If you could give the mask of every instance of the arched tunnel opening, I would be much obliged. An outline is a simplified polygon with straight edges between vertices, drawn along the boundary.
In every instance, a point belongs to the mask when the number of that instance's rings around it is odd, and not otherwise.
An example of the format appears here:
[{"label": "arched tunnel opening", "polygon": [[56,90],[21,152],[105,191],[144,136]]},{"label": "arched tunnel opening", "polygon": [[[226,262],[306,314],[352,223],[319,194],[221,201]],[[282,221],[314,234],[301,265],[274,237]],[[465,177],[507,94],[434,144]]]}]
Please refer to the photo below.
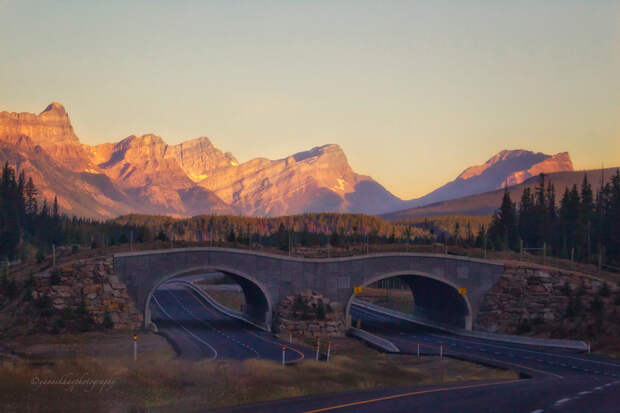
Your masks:
[{"label": "arched tunnel opening", "polygon": [[145,311],[145,321],[147,325],[151,322],[158,323],[166,323],[173,318],[184,318],[184,321],[219,323],[221,327],[226,328],[225,324],[238,325],[239,320],[246,321],[269,331],[271,325],[272,305],[264,289],[256,282],[241,275],[219,270],[197,270],[168,278],[159,284],[151,293]]},{"label": "arched tunnel opening", "polygon": [[[362,291],[354,295],[351,299],[367,302],[373,305],[407,314],[420,321],[432,325],[465,329],[471,329],[471,312],[466,297],[458,292],[457,288],[447,283],[427,276],[412,274],[394,276],[378,279],[362,287]],[[355,324],[355,313],[351,314],[351,305],[348,310]]]}]

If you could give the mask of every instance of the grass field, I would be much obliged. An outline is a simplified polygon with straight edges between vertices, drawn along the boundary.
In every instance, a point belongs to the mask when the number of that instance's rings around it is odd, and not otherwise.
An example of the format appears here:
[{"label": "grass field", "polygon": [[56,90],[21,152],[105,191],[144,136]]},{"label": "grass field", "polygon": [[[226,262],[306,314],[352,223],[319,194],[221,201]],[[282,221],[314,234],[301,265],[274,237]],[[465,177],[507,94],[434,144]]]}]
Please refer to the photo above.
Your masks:
[{"label": "grass field", "polygon": [[[141,334],[140,341],[146,343],[135,364],[132,358],[129,331],[124,333],[76,335],[62,339],[51,338],[47,348],[56,350],[51,353],[42,348],[22,360],[6,362],[0,366],[0,410],[7,412],[61,411],[66,412],[101,411],[127,411],[147,407],[154,411],[200,411],[208,408],[221,407],[282,398],[338,391],[431,384],[436,383],[495,378],[513,379],[518,376],[514,372],[494,369],[462,361],[445,358],[442,362],[435,357],[425,357],[421,361],[411,356],[388,355],[379,353],[352,339],[344,338],[333,340],[333,359],[329,362],[306,361],[297,365],[284,367],[276,363],[263,360],[235,361],[227,360],[209,361],[190,361],[177,358],[161,338],[149,333]],[[12,343],[23,345],[23,349],[32,349],[33,343]]]},{"label": "grass field", "polygon": [[359,293],[355,298],[365,301],[390,309],[406,313],[411,313],[413,308],[413,296],[410,289],[407,286],[406,289],[391,289],[368,287],[364,287],[361,293]]}]

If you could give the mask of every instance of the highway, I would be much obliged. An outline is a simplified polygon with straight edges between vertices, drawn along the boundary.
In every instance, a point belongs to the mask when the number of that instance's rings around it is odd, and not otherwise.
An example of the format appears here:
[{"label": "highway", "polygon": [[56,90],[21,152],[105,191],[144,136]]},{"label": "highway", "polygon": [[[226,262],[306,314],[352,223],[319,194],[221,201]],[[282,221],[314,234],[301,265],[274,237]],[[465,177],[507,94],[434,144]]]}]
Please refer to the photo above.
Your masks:
[{"label": "highway", "polygon": [[453,355],[463,358],[505,366],[535,377],[542,376],[560,377],[573,376],[588,376],[618,378],[620,374],[620,363],[611,359],[604,359],[596,358],[573,351],[560,349],[539,348],[531,346],[509,344],[474,338],[462,337],[436,332],[429,328],[416,326],[412,323],[396,319],[359,306],[353,305],[351,311],[353,320],[361,320],[363,329],[390,340],[404,353],[416,354],[418,343],[422,353],[439,355],[441,345],[444,354]]},{"label": "highway", "polygon": [[364,329],[392,341],[402,352],[416,354],[419,343],[422,353],[438,355],[440,346],[446,349],[447,355],[513,369],[523,374],[523,379],[444,384],[440,385],[331,394],[270,402],[222,410],[233,412],[303,412],[308,413],[331,412],[386,412],[481,413],[485,412],[528,413],[560,412],[573,413],[620,413],[620,363],[610,359],[590,356],[563,350],[543,349],[447,335],[424,328],[354,305],[351,313],[354,320],[360,319]]},{"label": "highway", "polygon": [[266,359],[282,362],[282,346],[286,346],[285,357],[286,364],[302,361],[306,356],[310,356],[311,350],[279,341],[270,334],[237,319],[221,313],[188,287],[181,284],[172,283],[163,285],[155,291],[151,302],[152,318],[161,334],[165,335],[173,344],[177,352],[183,357],[191,359]]}]

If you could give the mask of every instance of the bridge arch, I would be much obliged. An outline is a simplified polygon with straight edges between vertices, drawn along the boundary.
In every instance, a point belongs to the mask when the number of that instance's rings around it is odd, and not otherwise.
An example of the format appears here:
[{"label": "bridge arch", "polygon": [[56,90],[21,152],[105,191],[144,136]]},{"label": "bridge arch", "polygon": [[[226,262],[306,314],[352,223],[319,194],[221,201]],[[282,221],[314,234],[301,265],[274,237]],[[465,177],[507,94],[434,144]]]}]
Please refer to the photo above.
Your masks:
[{"label": "bridge arch", "polygon": [[166,275],[160,279],[150,289],[147,293],[144,305],[144,325],[148,328],[151,324],[151,310],[150,305],[153,294],[163,284],[173,279],[191,275],[218,272],[224,274],[232,279],[240,285],[245,297],[244,314],[251,320],[257,324],[264,326],[266,329],[271,330],[273,309],[273,301],[266,287],[254,277],[241,271],[224,266],[204,265],[195,267],[183,269]]},{"label": "bridge arch", "polygon": [[[385,273],[373,276],[364,280],[360,287],[365,287],[379,281],[394,278],[399,278],[409,286],[414,297],[414,308],[419,307],[424,311],[426,315],[436,322],[449,324],[455,327],[464,328],[468,330],[472,330],[473,310],[469,297],[465,294],[458,294],[459,286],[450,280],[431,273],[412,270],[404,270]],[[358,294],[354,293],[348,299],[345,309],[345,319],[350,326],[350,311],[352,303]]]}]

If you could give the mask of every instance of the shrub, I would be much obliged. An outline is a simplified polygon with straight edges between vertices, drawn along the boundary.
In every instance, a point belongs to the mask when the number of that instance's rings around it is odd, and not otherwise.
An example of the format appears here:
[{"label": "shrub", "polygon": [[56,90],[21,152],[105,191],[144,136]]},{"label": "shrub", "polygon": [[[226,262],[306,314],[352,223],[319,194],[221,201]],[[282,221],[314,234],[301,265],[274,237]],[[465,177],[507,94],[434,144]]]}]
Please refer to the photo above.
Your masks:
[{"label": "shrub", "polygon": [[25,286],[25,290],[24,301],[28,301],[26,302],[32,301],[32,289],[31,285],[27,283]]},{"label": "shrub", "polygon": [[104,316],[103,322],[103,326],[106,328],[111,329],[114,327],[114,324],[109,313],[110,312],[106,312]]},{"label": "shrub", "polygon": [[54,311],[50,297],[46,294],[37,299],[35,303],[35,304],[40,311],[41,316],[44,317],[50,317],[53,313]]},{"label": "shrub", "polygon": [[611,291],[609,286],[607,282],[604,282],[599,289],[598,293],[600,297],[608,297],[611,295]]},{"label": "shrub", "polygon": [[158,234],[155,238],[155,240],[164,241],[168,241],[168,237],[167,236],[163,231],[164,230],[160,230]]},{"label": "shrub", "polygon": [[583,305],[580,294],[575,296],[575,297],[570,299],[566,310],[566,315],[568,318],[572,318],[578,316],[582,313],[583,309]]},{"label": "shrub", "polygon": [[517,327],[516,332],[517,334],[521,334],[526,333],[531,331],[531,327],[530,323],[528,319],[524,319],[522,320],[521,320]]},{"label": "shrub", "polygon": [[299,294],[294,297],[292,308],[295,318],[300,318],[301,314],[303,314],[305,310],[305,306],[302,299],[300,295]]},{"label": "shrub", "polygon": [[9,280],[6,286],[6,293],[9,298],[11,300],[18,296],[18,288],[16,283],[15,280],[11,279],[12,280]]},{"label": "shrub", "polygon": [[334,310],[333,310],[332,306],[328,303],[326,306],[326,312],[329,314],[333,313]]},{"label": "shrub", "polygon": [[64,321],[72,321],[76,319],[76,312],[69,307],[65,307],[61,312],[61,319]]},{"label": "shrub", "polygon": [[561,288],[560,286],[560,291],[563,295],[568,296],[570,296],[572,292],[572,289],[568,281],[567,280]]},{"label": "shrub", "polygon": [[36,255],[36,261],[39,265],[41,263],[46,259],[45,254],[42,249],[38,249]]},{"label": "shrub", "polygon": [[50,284],[53,285],[57,285],[61,283],[61,273],[60,269],[56,268],[52,270],[50,278]]},{"label": "shrub", "polygon": [[50,331],[51,332],[49,333],[54,335],[59,334],[65,329],[67,324],[63,318],[59,318],[54,322]]},{"label": "shrub", "polygon": [[319,320],[324,320],[326,316],[325,308],[324,304],[322,300],[318,300],[318,304],[316,310],[316,318]]},{"label": "shrub", "polygon": [[602,316],[604,306],[603,302],[599,296],[595,296],[591,303],[590,304],[590,309],[592,313],[596,316]]}]

